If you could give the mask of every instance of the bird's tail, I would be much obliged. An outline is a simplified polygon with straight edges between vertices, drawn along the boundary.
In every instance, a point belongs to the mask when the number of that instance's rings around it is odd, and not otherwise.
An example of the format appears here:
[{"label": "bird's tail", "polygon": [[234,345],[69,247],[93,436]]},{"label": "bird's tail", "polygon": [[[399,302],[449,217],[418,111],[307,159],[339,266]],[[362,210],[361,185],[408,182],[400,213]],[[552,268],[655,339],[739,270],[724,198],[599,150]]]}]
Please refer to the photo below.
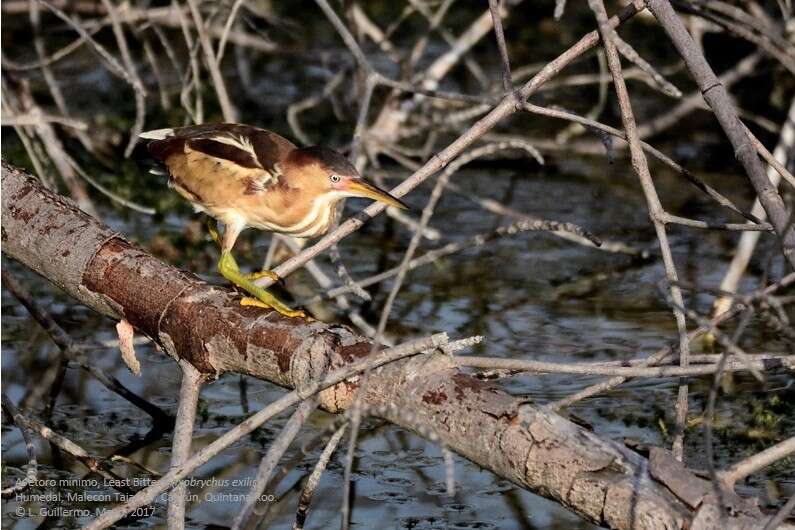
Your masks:
[{"label": "bird's tail", "polygon": [[[162,129],[157,129],[143,132],[139,134],[139,138],[155,142],[166,139],[174,135],[174,128],[164,128]],[[150,174],[161,176],[169,176],[167,168],[163,165],[161,160],[158,160],[158,163],[148,169]],[[149,150],[151,154],[151,145]]]},{"label": "bird's tail", "polygon": [[146,131],[139,134],[139,138],[151,140],[163,140],[171,136],[175,133],[173,128],[163,128],[154,130]]}]

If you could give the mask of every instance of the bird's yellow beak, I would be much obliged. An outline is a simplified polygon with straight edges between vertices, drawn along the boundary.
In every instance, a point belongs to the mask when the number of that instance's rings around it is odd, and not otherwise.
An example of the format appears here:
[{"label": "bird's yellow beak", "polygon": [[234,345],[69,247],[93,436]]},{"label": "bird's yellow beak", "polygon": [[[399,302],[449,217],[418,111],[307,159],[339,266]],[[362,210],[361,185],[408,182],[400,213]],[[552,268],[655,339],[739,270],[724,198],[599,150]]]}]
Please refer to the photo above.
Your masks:
[{"label": "bird's yellow beak", "polygon": [[361,179],[360,179],[350,181],[347,191],[354,195],[354,196],[368,198],[402,209],[408,209],[408,206],[398,199],[387,192]]}]

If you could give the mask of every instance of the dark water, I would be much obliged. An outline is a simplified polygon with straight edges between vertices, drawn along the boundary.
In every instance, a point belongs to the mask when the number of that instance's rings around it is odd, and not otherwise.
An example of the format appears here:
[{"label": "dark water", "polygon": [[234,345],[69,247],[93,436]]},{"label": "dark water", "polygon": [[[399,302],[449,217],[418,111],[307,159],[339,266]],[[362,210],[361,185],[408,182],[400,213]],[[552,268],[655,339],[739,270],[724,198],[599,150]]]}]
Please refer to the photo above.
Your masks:
[{"label": "dark water", "polygon": [[[500,357],[568,362],[623,359],[647,356],[676,338],[674,321],[657,286],[665,274],[658,256],[646,263],[572,244],[547,234],[526,233],[458,253],[411,273],[397,300],[388,331],[400,340],[444,330],[454,337],[482,334],[487,340],[473,352]],[[404,430],[372,421],[365,423],[355,458],[353,528],[557,529],[591,527],[559,505],[519,489],[460,457],[455,459],[456,496],[444,494],[445,470],[439,448]],[[532,162],[480,164],[459,172],[453,180],[471,193],[509,203],[513,208],[538,217],[578,223],[601,237],[657,252],[642,193],[625,159],[610,165],[604,157],[548,156],[545,167]],[[120,160],[118,175],[103,174],[103,183],[159,210],[154,218],[118,209],[99,196],[94,197],[106,222],[168,261],[217,281],[214,244],[198,232],[200,221],[157,179],[135,164]],[[745,374],[727,378],[718,404],[715,449],[719,468],[793,434],[795,426],[793,378],[779,372],[760,385]],[[4,261],[46,305],[58,322],[77,340],[91,344],[90,359],[129,388],[174,414],[180,374],[174,362],[146,344],[137,346],[143,377],[132,376],[124,366],[115,347],[100,344],[115,340],[114,324],[77,305],[38,278]],[[105,456],[144,439],[152,423],[148,416],[71,365],[48,424],[93,454]],[[592,425],[598,435],[618,440],[628,437],[652,445],[670,445],[676,385],[672,380],[642,379],[573,406],[568,411]],[[93,511],[107,503],[65,501],[67,494],[89,490],[115,500],[117,493],[68,456],[57,458],[39,441],[39,477],[62,482],[84,477],[83,486],[33,488],[32,494],[60,494],[61,502],[3,501],[2,525],[22,529],[44,526],[71,528],[91,519],[77,514],[47,518],[37,516],[41,509],[82,508]],[[4,391],[19,404],[47,371],[55,346],[6,290],[2,294],[2,379]],[[204,446],[239,421],[283,394],[283,390],[257,380],[228,374],[203,389],[194,449]],[[718,287],[736,236],[672,226],[669,235],[682,280],[696,286]],[[301,483],[316,461],[319,449],[299,450],[327,431],[333,417],[316,412],[284,460],[288,468],[280,478],[264,520],[273,528],[291,528]],[[403,227],[380,218],[343,242],[341,251],[354,278],[360,278],[398,264],[411,236]],[[282,415],[199,469],[195,477],[231,480],[253,477],[257,464],[287,417]],[[742,205],[750,204],[749,186],[722,153],[711,150],[721,137],[713,130],[695,144],[671,142],[662,146],[669,153],[693,148],[708,181]],[[455,242],[508,222],[449,192],[439,205],[430,225]],[[725,213],[680,178],[654,164],[654,179],[670,212],[704,219],[727,220]],[[575,393],[599,378],[568,375],[524,375],[501,381],[503,389],[543,403]],[[338,526],[344,450],[336,452],[311,506],[307,529]],[[752,477],[740,490],[777,503],[776,490],[785,497],[795,489],[795,465],[786,461]],[[686,434],[686,462],[695,469],[705,469],[702,429],[698,421],[711,379],[692,379],[690,401],[693,425]],[[267,102],[251,108],[253,115],[277,114],[305,92],[306,75],[272,66],[268,74],[281,76],[280,91],[271,91]],[[241,506],[237,501],[189,503],[189,528],[228,525]],[[22,474],[27,459],[19,431],[4,421],[2,443],[4,484]],[[139,465],[162,472],[168,467],[171,438],[167,433],[126,456]],[[785,353],[791,346],[754,320],[741,345],[749,352]],[[256,268],[267,250],[268,236],[247,232],[237,246],[240,263]],[[111,86],[105,73],[78,76],[64,87],[75,106],[86,99],[86,89]],[[765,235],[742,289],[756,288],[774,239]],[[156,527],[164,524],[165,505],[160,501],[154,516],[129,523],[128,527]],[[245,494],[246,487],[193,488],[199,500],[221,493]],[[389,284],[374,289],[375,303],[363,312],[374,323]],[[431,188],[426,185],[407,196],[407,202],[419,212]],[[688,298],[689,306],[706,313],[712,298],[702,294]],[[338,136],[339,123],[324,122],[317,136]],[[120,464],[121,475],[146,476],[142,471]],[[781,260],[773,261],[771,277],[783,274]],[[85,57],[78,55],[70,65],[75,69]],[[348,213],[364,204],[350,201]],[[248,120],[273,127],[267,119]],[[438,245],[425,241],[421,250]]]}]

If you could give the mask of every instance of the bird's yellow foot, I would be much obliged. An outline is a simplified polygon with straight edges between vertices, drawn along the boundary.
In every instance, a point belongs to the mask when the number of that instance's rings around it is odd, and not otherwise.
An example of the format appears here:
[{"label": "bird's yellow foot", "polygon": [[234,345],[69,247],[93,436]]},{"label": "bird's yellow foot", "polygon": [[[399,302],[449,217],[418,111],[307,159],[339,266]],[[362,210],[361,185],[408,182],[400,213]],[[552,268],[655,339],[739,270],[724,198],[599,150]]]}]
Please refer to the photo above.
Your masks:
[{"label": "bird's yellow foot", "polygon": [[272,271],[268,270],[262,270],[260,271],[244,275],[245,278],[251,281],[255,281],[264,277],[269,278],[275,282],[281,282],[282,278],[276,273]]},{"label": "bird's yellow foot", "polygon": [[268,302],[265,302],[257,298],[249,297],[243,297],[240,301],[241,306],[249,306],[265,308],[271,308],[288,317],[295,318],[293,317],[308,318],[305,312],[301,310],[292,310],[280,303],[284,307],[278,308],[272,305]]},{"label": "bird's yellow foot", "polygon": [[238,287],[250,294],[253,298],[247,297],[240,301],[242,305],[254,306],[267,308],[271,308],[288,317],[305,317],[305,312],[298,310],[293,310],[273,295],[268,292],[264,289],[255,285],[244,275],[240,273],[239,268],[231,253],[227,251],[222,253],[218,265],[218,269],[222,276]]}]

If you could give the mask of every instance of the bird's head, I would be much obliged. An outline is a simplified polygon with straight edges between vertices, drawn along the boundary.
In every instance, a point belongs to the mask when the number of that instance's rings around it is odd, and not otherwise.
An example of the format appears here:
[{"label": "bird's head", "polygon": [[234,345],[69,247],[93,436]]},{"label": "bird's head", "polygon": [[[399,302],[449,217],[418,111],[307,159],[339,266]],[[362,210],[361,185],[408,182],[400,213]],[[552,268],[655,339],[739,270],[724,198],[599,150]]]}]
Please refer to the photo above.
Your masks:
[{"label": "bird's head", "polygon": [[310,189],[318,195],[328,195],[341,199],[347,197],[360,197],[374,200],[403,209],[407,209],[406,205],[397,198],[364,179],[347,159],[337,152],[331,149],[319,146],[294,149],[281,164],[281,170],[292,180],[297,181],[301,187]]}]

